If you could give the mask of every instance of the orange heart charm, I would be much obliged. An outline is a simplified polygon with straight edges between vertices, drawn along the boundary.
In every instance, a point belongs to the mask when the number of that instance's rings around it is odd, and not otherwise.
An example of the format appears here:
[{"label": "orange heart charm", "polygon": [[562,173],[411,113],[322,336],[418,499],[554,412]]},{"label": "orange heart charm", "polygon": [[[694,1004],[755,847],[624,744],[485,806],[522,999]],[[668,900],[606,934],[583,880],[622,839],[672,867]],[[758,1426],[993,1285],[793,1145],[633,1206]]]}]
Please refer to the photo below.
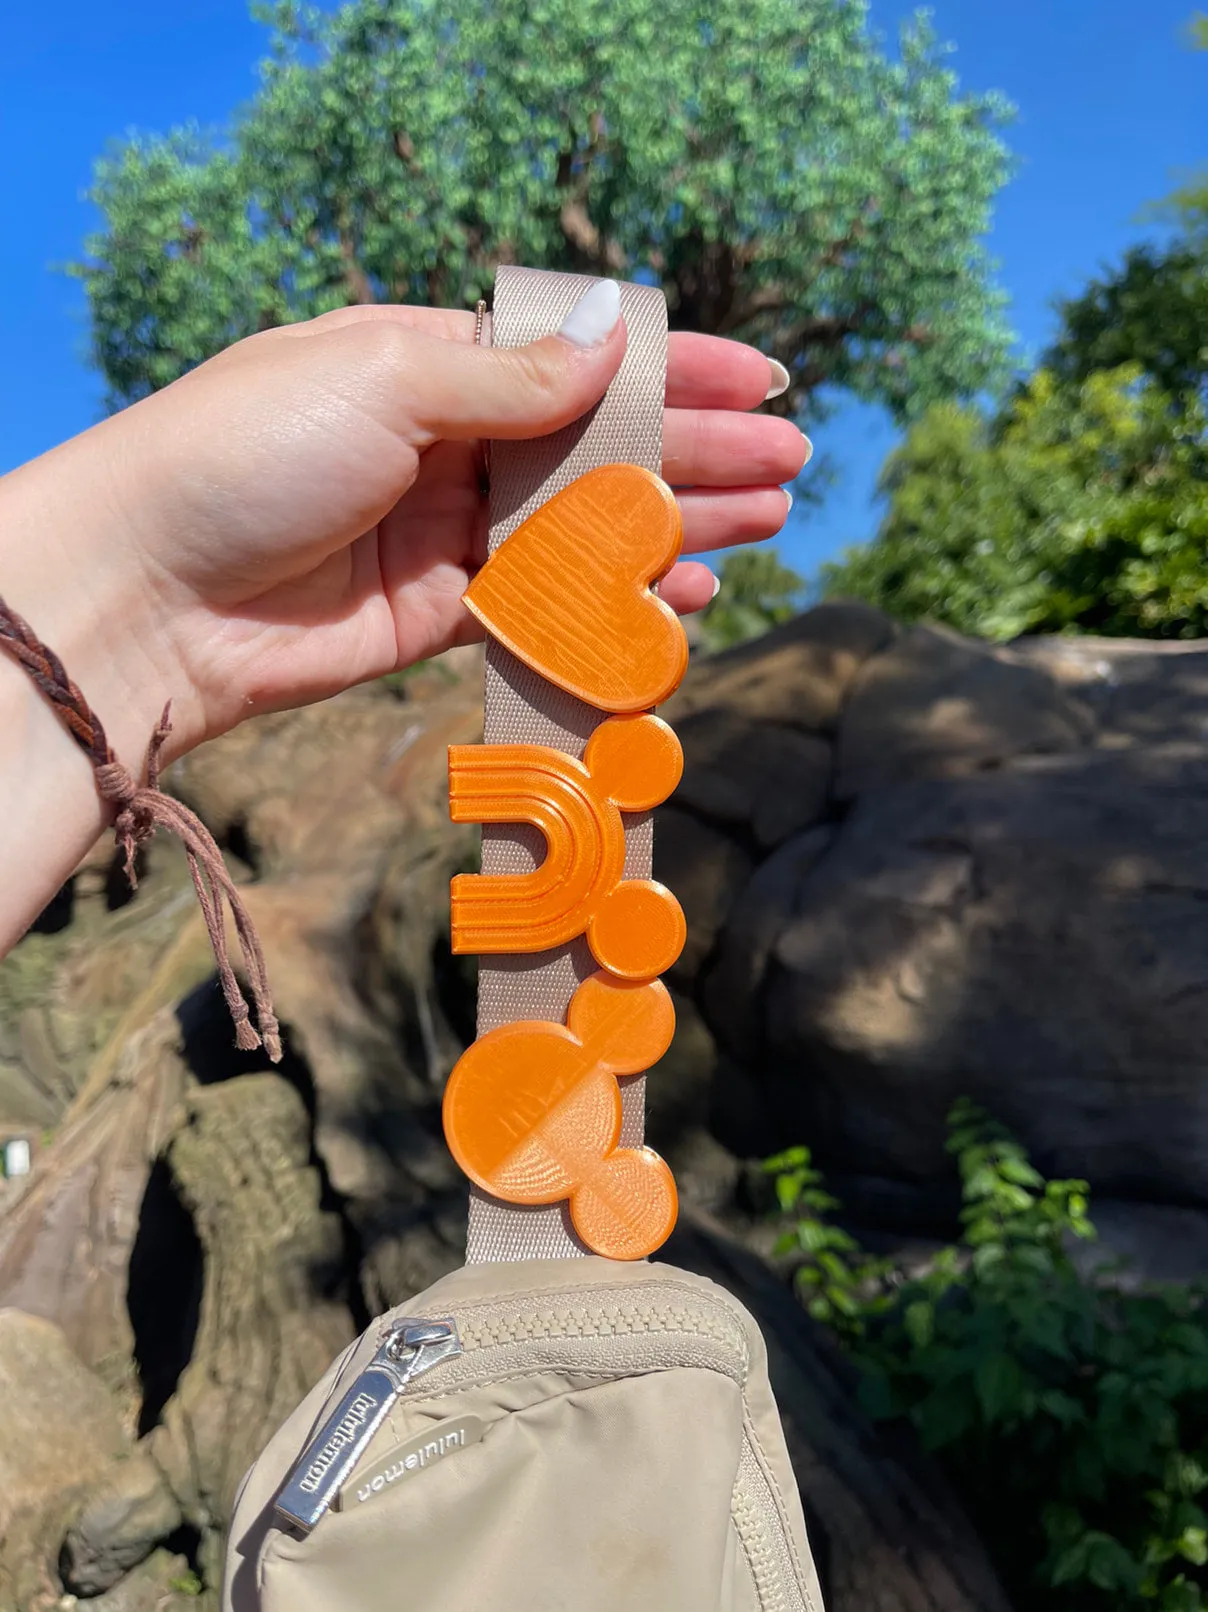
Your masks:
[{"label": "orange heart charm", "polygon": [[676,614],[651,591],[651,585],[672,567],[680,551],[683,533],[673,493],[657,476],[638,466],[614,463],[587,473],[541,506],[490,557],[463,595],[466,606],[498,641],[539,675],[594,707],[617,714],[644,711],[666,699],[680,683],[688,663],[688,642]]}]

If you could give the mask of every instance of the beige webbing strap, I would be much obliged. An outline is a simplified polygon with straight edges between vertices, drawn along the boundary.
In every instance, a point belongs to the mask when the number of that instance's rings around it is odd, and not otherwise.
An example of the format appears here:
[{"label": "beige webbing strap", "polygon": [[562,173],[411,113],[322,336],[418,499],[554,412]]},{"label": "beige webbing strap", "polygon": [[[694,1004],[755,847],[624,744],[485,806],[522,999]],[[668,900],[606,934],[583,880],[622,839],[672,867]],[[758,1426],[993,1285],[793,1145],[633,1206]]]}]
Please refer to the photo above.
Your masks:
[{"label": "beige webbing strap", "polygon": [[[600,405],[573,425],[541,439],[490,443],[490,550],[494,550],[541,504],[589,470],[607,463],[634,463],[660,474],[668,323],[661,289],[623,283],[620,301],[629,336],[625,361]],[[579,756],[602,714],[548,683],[490,639],[486,651],[485,736],[486,743],[532,743],[555,747]],[[519,1018],[562,1021],[574,989],[595,967],[583,939],[552,952],[479,959],[478,1034]],[[506,1204],[471,1186],[467,1263],[572,1255],[586,1252],[571,1228],[564,1205],[528,1207]],[[492,346],[519,346],[553,333],[593,281],[588,277],[504,266],[497,272],[491,326]],[[488,824],[483,829],[482,870],[488,874],[530,871],[544,857],[544,842],[536,829]],[[653,833],[649,815],[627,818],[627,877],[650,877]],[[644,1076],[623,1079],[623,1145],[640,1145],[644,1130]]]}]

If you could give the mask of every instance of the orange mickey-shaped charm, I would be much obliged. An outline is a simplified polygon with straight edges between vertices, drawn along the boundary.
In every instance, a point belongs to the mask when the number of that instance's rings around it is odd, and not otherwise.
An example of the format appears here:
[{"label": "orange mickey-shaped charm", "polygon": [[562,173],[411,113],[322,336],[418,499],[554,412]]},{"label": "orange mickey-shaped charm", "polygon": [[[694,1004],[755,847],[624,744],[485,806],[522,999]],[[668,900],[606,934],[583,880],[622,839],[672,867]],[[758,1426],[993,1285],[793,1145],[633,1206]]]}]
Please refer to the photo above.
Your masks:
[{"label": "orange mickey-shaped charm", "polygon": [[467,607],[496,639],[541,676],[599,709],[616,713],[640,712],[665,700],[680,683],[688,663],[688,642],[678,618],[650,587],[668,571],[679,555],[683,535],[673,491],[651,472],[631,464],[611,464],[590,471],[544,503],[496,549],[471,582],[463,598]]},{"label": "orange mickey-shaped charm", "polygon": [[621,1100],[617,1077],[647,1070],[668,1049],[674,1029],[674,1008],[660,981],[625,982],[601,971],[583,982],[574,994],[565,1026],[543,1021],[517,1021],[485,1034],[465,1052],[451,1075],[444,1101],[444,1126],[449,1147],[462,1170],[485,1191],[515,1204],[544,1204],[567,1200],[574,1229],[588,1248],[613,1259],[642,1259],[662,1244],[674,1226],[678,1206],[674,1180],[664,1161],[649,1148],[620,1148]]}]

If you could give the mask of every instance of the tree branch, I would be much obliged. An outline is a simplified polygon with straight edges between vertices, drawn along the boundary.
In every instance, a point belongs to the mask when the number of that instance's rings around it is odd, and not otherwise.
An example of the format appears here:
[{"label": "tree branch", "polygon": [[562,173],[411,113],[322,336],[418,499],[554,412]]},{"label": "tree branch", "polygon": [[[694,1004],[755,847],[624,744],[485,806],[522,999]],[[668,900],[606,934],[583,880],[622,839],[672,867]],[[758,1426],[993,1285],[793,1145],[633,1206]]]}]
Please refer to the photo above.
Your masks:
[{"label": "tree branch", "polygon": [[592,265],[606,268],[611,272],[619,272],[625,266],[625,255],[619,244],[613,239],[605,240],[590,218],[582,201],[575,199],[566,200],[560,211],[559,222],[564,235],[571,247]]},{"label": "tree branch", "polygon": [[[571,249],[583,259],[585,266],[613,273],[621,271],[626,264],[626,254],[618,241],[603,236],[591,219],[587,205],[590,192],[592,163],[607,145],[603,119],[598,112],[592,112],[588,120],[590,138],[588,146],[580,153],[574,127],[569,128],[567,142],[560,151],[555,182],[557,189],[568,192],[559,212],[560,228]],[[576,158],[580,164],[576,173]]]},{"label": "tree branch", "polygon": [[343,277],[350,304],[367,305],[377,302],[377,298],[370,280],[357,259],[355,249],[349,236],[341,229],[338,238],[340,255],[343,263]]},{"label": "tree branch", "polygon": [[406,131],[400,129],[394,131],[392,138],[392,144],[396,156],[412,174],[419,174],[422,170],[421,164],[417,161],[414,143]]}]

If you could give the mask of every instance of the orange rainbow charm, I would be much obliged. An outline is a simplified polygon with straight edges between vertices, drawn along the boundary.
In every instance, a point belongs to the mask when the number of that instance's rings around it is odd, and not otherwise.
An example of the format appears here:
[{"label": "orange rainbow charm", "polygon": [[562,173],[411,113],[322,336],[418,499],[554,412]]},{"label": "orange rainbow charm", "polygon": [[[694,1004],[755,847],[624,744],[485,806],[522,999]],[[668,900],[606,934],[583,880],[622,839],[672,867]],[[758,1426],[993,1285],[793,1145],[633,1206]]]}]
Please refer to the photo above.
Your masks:
[{"label": "orange rainbow charm", "polygon": [[558,750],[534,745],[453,746],[449,750],[450,812],[454,822],[534,824],[546,839],[547,855],[535,872],[512,875],[457,875],[452,882],[452,950],[458,954],[529,953],[551,949],[585,933],[595,959],[604,967],[624,979],[649,979],[672,965],[682,949],[686,934],[683,912],[673,895],[652,879],[625,879],[625,829],[621,812],[645,812],[666,799],[680,781],[683,753],[674,732],[656,716],[645,714],[610,718],[593,732],[581,761]]}]

